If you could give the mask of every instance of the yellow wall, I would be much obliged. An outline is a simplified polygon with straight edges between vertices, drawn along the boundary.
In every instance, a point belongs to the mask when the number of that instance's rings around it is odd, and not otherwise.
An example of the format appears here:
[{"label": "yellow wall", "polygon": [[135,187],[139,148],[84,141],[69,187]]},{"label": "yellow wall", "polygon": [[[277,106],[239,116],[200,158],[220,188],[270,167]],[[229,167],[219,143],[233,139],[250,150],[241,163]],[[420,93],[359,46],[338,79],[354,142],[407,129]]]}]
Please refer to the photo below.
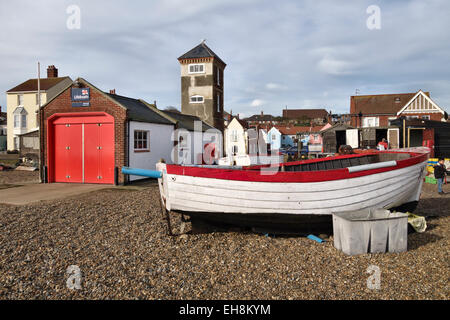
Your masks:
[{"label": "yellow wall", "polygon": [[[14,138],[16,135],[14,132],[14,111],[18,106],[17,94],[23,94],[23,106],[27,112],[27,125],[26,130],[22,130],[22,134],[39,127],[37,116],[38,104],[37,106],[36,99],[37,91],[29,91],[31,92],[17,93],[7,93],[7,150],[14,150]],[[45,91],[41,91],[41,106],[61,92],[61,90],[68,86],[72,81],[70,77],[67,77]]]},{"label": "yellow wall", "polygon": [[[13,112],[18,106],[18,94],[14,93],[7,93],[7,149],[10,150],[14,150],[14,137],[17,137],[14,133],[14,116]],[[27,125],[25,133],[38,127],[36,111],[38,110],[38,106],[36,103],[36,93],[23,93],[23,106],[28,113],[27,118]],[[42,91],[41,96],[41,106],[47,101],[47,93]]]}]

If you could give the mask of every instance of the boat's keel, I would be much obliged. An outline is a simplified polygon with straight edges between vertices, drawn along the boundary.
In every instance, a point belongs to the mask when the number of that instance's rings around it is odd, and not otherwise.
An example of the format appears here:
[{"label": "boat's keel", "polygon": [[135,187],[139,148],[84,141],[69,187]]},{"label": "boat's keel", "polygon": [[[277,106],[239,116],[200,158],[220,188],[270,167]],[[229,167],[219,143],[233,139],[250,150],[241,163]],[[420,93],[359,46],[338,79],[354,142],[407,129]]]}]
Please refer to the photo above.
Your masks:
[{"label": "boat's keel", "polygon": [[193,231],[200,233],[215,231],[226,231],[238,228],[264,234],[282,234],[303,235],[312,233],[317,234],[323,234],[332,235],[332,215],[300,215],[278,214],[276,216],[269,214],[243,214],[192,212],[177,212],[189,216]]},{"label": "boat's keel", "polygon": [[403,213],[410,212],[410,213],[414,212],[418,205],[418,201],[410,201],[412,202],[405,203],[397,207],[389,209],[390,211],[405,212]]}]

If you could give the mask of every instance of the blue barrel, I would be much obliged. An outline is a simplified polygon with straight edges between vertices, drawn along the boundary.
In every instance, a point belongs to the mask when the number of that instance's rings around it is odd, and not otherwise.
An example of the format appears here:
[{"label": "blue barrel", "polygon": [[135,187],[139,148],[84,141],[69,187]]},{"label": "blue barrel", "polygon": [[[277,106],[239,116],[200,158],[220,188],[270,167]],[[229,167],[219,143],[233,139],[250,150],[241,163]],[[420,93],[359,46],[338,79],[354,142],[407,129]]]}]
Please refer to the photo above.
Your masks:
[{"label": "blue barrel", "polygon": [[140,169],[136,168],[122,167],[122,173],[125,174],[131,175],[142,176],[152,178],[162,178],[162,175],[160,171],[154,170]]}]

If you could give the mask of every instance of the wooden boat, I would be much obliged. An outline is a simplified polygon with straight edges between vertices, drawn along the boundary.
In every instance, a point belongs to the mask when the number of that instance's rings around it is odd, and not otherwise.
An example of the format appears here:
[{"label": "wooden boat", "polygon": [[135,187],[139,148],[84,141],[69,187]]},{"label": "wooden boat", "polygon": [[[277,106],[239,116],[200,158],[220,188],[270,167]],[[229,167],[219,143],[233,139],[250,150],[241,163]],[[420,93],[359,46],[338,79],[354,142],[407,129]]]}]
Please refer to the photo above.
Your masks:
[{"label": "wooden boat", "polygon": [[419,200],[429,152],[428,147],[384,151],[372,151],[364,153],[285,163],[281,163],[274,166],[264,165],[241,167],[201,166],[177,165],[158,163],[157,168],[161,173],[159,184],[161,196],[166,209],[198,218],[226,223],[260,227],[276,225],[280,227],[294,223],[295,218],[303,216],[329,216],[335,212],[358,210],[369,208],[381,208],[390,209],[407,205],[410,211]]}]

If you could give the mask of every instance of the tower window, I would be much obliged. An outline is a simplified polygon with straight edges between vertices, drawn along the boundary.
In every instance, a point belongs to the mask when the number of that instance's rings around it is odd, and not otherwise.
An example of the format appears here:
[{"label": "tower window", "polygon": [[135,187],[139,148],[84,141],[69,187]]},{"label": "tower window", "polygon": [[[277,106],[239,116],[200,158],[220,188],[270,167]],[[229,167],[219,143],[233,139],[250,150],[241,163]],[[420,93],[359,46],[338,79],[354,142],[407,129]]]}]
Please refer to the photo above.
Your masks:
[{"label": "tower window", "polygon": [[190,103],[202,103],[204,102],[204,98],[203,96],[195,95],[196,96],[191,96],[190,99]]},{"label": "tower window", "polygon": [[221,101],[219,93],[217,96],[217,112],[220,112],[220,105]]},{"label": "tower window", "polygon": [[190,74],[201,73],[205,73],[205,64],[189,64],[188,69],[189,67],[189,72]]},{"label": "tower window", "polygon": [[216,68],[216,80],[217,86],[220,86],[220,70],[217,66]]}]

